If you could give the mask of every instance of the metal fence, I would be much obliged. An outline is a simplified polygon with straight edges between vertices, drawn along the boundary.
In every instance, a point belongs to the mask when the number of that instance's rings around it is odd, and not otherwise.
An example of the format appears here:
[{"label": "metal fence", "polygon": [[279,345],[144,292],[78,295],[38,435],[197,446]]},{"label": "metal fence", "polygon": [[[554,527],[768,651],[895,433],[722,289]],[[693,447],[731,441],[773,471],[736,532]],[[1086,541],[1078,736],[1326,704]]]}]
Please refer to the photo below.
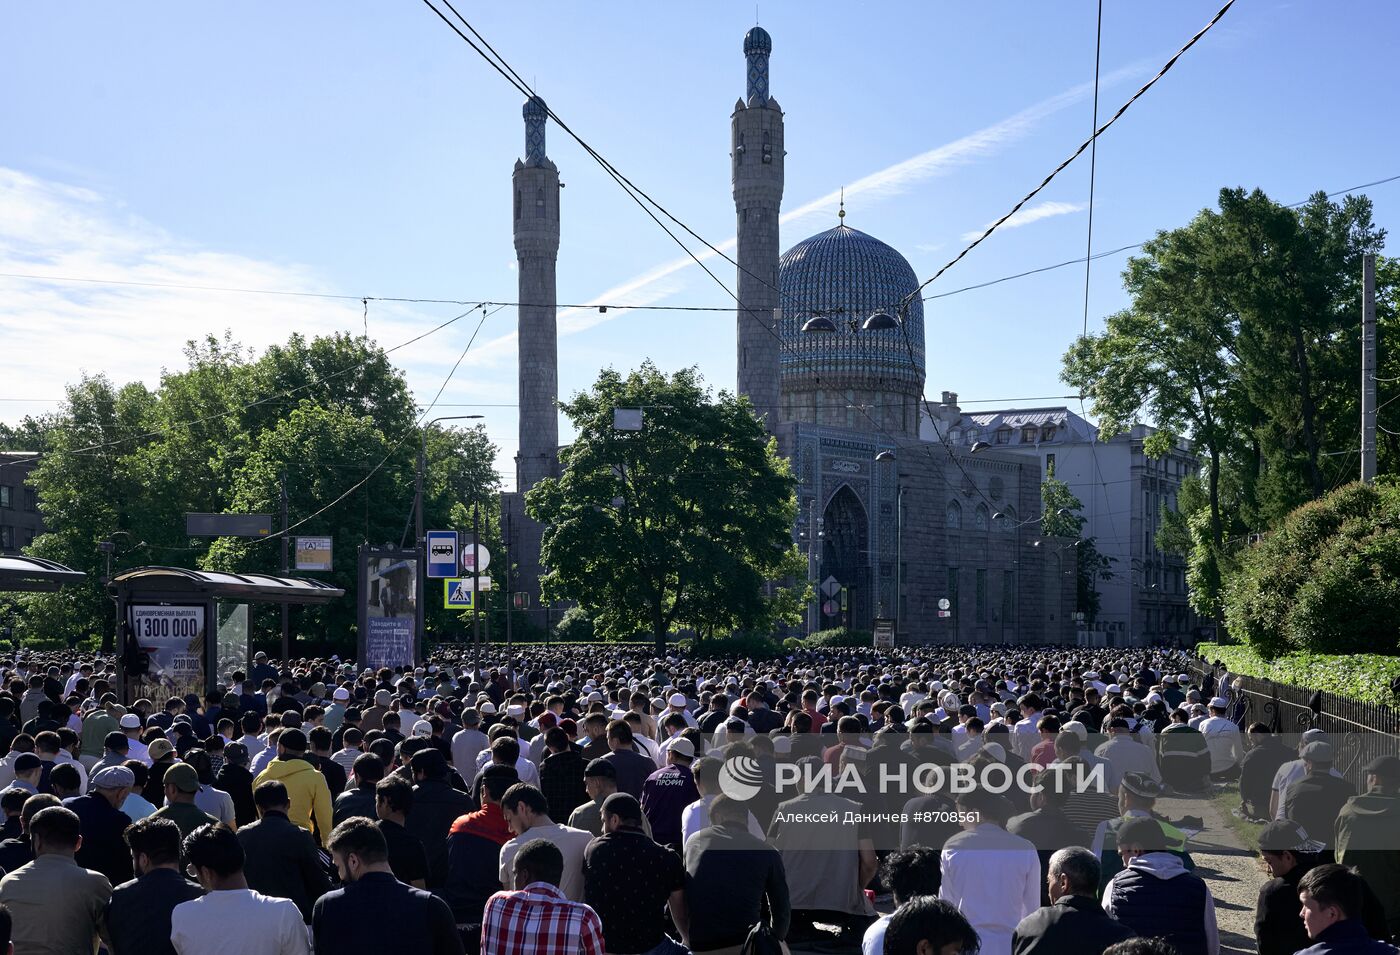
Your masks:
[{"label": "metal fence", "polygon": [[[1294,736],[1316,727],[1327,733],[1336,751],[1335,767],[1361,792],[1365,789],[1364,768],[1372,759],[1383,754],[1400,755],[1400,711],[1392,707],[1368,703],[1324,690],[1312,690],[1276,682],[1270,679],[1236,675],[1231,678],[1231,694],[1235,704],[1235,720],[1244,728],[1255,722],[1263,723],[1276,733]],[[1196,680],[1219,685],[1227,670],[1199,661],[1191,666]]]}]

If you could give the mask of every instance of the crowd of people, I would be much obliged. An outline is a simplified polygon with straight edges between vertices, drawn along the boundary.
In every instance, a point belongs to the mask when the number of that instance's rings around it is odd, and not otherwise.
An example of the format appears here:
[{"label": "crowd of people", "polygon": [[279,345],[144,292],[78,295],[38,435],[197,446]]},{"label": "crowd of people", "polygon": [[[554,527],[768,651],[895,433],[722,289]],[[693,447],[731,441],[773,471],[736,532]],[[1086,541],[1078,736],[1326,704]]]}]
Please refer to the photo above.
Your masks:
[{"label": "crowd of people", "polygon": [[1201,818],[1163,812],[1162,799],[1239,791],[1238,816],[1264,823],[1257,850],[1269,877],[1258,893],[1254,943],[1260,955],[1398,952],[1388,941],[1400,931],[1400,758],[1380,757],[1365,767],[1365,792],[1358,794],[1336,768],[1334,742],[1315,729],[1287,741],[1262,724],[1241,725],[1229,675],[1218,680],[1180,651],[938,647],[797,652],[778,660],[695,659],[603,645],[526,649],[479,672],[447,652],[420,666],[370,670],[336,658],[270,662],[262,653],[202,697],[120,701],[113,660],[33,654],[0,664],[0,940],[19,954],[236,955],[409,952],[502,955],[766,954],[794,950],[900,955],[1216,955],[1222,948],[1215,901],[1191,851]]}]

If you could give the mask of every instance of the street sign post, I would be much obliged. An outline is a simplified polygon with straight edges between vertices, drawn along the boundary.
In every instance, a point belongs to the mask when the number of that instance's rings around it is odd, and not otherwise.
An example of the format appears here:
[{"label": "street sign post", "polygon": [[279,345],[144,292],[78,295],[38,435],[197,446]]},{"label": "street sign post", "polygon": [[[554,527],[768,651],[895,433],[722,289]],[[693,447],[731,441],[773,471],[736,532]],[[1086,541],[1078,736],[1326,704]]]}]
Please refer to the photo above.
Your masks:
[{"label": "street sign post", "polygon": [[822,606],[823,613],[828,617],[835,616],[840,612],[840,605],[835,599],[828,599]]},{"label": "street sign post", "polygon": [[272,533],[272,516],[264,514],[238,514],[186,513],[186,536],[197,537],[209,536],[214,537],[228,536],[233,537],[266,537]]},{"label": "street sign post", "polygon": [[467,610],[473,609],[473,602],[475,591],[470,585],[468,581],[462,578],[444,579],[444,609]]},{"label": "street sign post", "polygon": [[835,597],[841,590],[841,584],[832,576],[828,576],[822,583],[820,589],[823,596],[829,598]]},{"label": "street sign post", "polygon": [[456,531],[427,531],[426,536],[427,558],[427,576],[434,579],[443,578],[453,578],[458,576],[457,566],[458,562],[458,536]]},{"label": "street sign post", "polygon": [[[490,552],[485,545],[468,543],[462,548],[461,561],[461,573],[467,575],[483,572],[489,567],[491,560]],[[478,559],[480,566],[476,566]]]},{"label": "street sign post", "polygon": [[951,602],[947,597],[938,599],[938,609],[942,611],[949,611],[951,608]]},{"label": "street sign post", "polygon": [[295,544],[295,567],[297,571],[332,571],[332,553],[333,539],[329,536],[299,536],[294,538]]}]

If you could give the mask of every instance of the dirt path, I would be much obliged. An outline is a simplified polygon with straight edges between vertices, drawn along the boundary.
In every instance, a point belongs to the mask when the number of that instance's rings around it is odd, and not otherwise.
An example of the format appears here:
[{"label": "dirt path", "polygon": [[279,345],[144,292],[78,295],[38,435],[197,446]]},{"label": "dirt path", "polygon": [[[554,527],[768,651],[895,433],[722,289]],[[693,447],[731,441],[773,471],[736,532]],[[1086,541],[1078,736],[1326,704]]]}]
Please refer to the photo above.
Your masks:
[{"label": "dirt path", "polygon": [[1259,888],[1266,880],[1266,874],[1260,866],[1255,852],[1244,847],[1236,834],[1226,823],[1218,800],[1173,798],[1159,800],[1157,810],[1171,820],[1193,815],[1201,818],[1206,828],[1190,842],[1190,853],[1197,866],[1196,873],[1205,878],[1215,901],[1222,953],[1233,955],[1252,955],[1256,951],[1253,928],[1254,913]]}]

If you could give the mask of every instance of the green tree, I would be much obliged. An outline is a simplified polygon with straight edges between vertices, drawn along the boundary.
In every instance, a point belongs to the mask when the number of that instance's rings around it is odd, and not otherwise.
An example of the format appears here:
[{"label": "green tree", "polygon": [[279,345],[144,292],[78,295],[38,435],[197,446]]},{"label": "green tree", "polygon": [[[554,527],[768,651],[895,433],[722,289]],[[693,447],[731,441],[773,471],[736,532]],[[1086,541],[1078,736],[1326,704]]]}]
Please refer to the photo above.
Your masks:
[{"label": "green tree", "polygon": [[152,562],[153,552],[142,538],[131,530],[130,518],[135,489],[126,469],[122,451],[150,430],[156,397],[139,383],[118,388],[104,376],[94,376],[67,387],[64,405],[44,434],[44,452],[30,479],[37,492],[47,531],[36,538],[29,552],[87,573],[90,582],[53,594],[29,594],[18,599],[21,610],[15,625],[20,639],[30,645],[89,645],[101,638],[111,645],[111,605],[99,586],[105,575],[105,560],[96,545],[110,538],[116,545],[113,568]]},{"label": "green tree", "polygon": [[[527,513],[545,526],[542,561],[550,568],[541,581],[547,599],[573,600],[586,610],[600,633],[616,639],[650,631],[660,653],[673,626],[727,630],[760,628],[793,618],[802,597],[770,583],[799,569],[802,560],[790,535],[796,513],[795,480],[746,400],[721,392],[715,399],[693,368],[668,377],[648,363],[626,377],[612,370],[603,371],[592,389],[561,405],[579,436],[562,454],[562,477],[543,481],[527,494]],[[645,423],[640,432],[614,429],[613,410],[643,408]]]},{"label": "green tree", "polygon": [[[1252,533],[1266,530],[1300,503],[1318,496],[1344,479],[1356,462],[1345,453],[1356,446],[1361,255],[1377,249],[1385,235],[1372,224],[1369,199],[1352,196],[1336,204],[1319,193],[1298,209],[1285,208],[1258,191],[1224,189],[1217,210],[1203,210],[1187,226],[1158,234],[1130,261],[1123,277],[1133,304],[1107,319],[1103,332],[1077,340],[1065,356],[1062,378],[1091,398],[1102,432],[1108,437],[1146,419],[1159,429],[1144,443],[1147,454],[1160,457],[1182,438],[1190,439],[1203,459],[1203,504],[1173,528],[1175,546],[1189,548],[1192,605],[1203,615],[1220,616],[1223,583],[1234,565],[1233,553]],[[1396,271],[1382,269],[1381,321],[1392,324],[1393,293],[1385,283]]]},{"label": "green tree", "polygon": [[1083,528],[1087,520],[1082,514],[1083,505],[1066,483],[1056,478],[1051,465],[1041,486],[1042,502],[1041,532],[1045,537],[1074,539],[1076,582],[1076,611],[1084,614],[1086,623],[1092,627],[1101,609],[1102,600],[1099,582],[1114,579],[1113,560],[1097,551],[1096,537],[1083,537]]}]

